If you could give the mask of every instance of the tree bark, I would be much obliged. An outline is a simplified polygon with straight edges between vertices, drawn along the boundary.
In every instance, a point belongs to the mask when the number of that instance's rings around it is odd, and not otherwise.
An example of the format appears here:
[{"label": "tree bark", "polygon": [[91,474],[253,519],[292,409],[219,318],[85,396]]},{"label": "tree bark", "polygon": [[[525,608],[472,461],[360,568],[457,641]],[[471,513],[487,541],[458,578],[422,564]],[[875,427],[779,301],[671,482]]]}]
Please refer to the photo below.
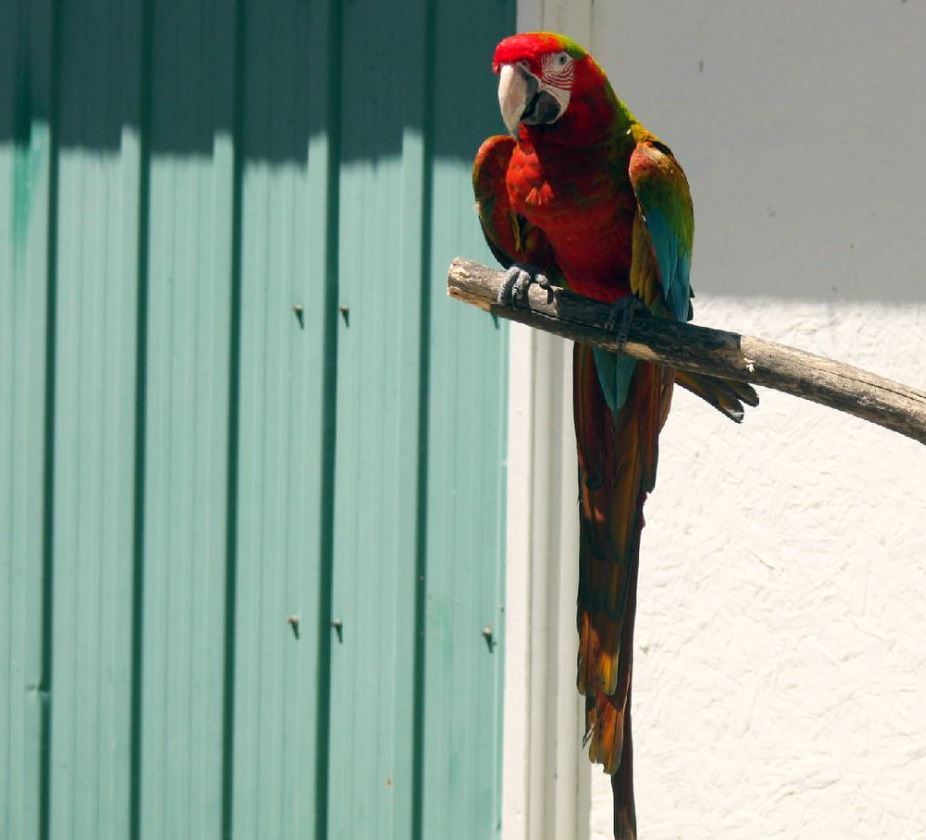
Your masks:
[{"label": "tree bark", "polygon": [[[761,339],[645,315],[633,318],[624,352],[635,358],[657,362],[681,369],[769,387],[846,412],[926,444],[926,393],[836,361]],[[472,261],[455,258],[448,272],[448,294],[490,313],[571,339],[613,350],[620,349],[613,332],[604,328],[610,307],[560,288],[547,291],[532,284],[528,302],[519,301],[517,306],[503,306],[495,302],[504,273]]]}]

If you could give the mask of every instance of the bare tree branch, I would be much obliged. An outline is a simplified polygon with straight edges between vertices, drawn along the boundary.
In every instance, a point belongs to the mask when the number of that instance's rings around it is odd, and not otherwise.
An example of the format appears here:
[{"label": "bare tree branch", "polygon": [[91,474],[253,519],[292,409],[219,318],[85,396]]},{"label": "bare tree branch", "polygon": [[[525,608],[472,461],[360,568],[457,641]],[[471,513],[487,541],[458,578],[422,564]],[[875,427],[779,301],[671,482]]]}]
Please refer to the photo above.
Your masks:
[{"label": "bare tree branch", "polygon": [[[646,316],[633,319],[624,352],[635,358],[663,363],[677,368],[769,387],[834,408],[926,443],[926,393],[836,361],[754,337]],[[561,289],[546,291],[532,284],[529,293],[529,306],[510,307],[495,303],[503,273],[478,263],[457,258],[452,262],[448,275],[448,293],[454,297],[496,315],[577,341],[610,349],[618,349],[614,333],[604,329],[610,307]]]}]

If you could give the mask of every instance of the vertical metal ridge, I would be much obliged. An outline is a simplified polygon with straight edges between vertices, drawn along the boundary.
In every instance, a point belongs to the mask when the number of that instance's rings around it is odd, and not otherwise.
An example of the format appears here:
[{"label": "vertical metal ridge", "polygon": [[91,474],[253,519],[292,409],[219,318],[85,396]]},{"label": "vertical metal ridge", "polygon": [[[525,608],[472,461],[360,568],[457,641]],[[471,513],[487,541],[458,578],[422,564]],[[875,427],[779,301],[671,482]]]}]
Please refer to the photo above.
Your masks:
[{"label": "vertical metal ridge", "polygon": [[247,0],[235,0],[234,60],[234,82],[231,261],[227,451],[226,550],[224,622],[224,658],[222,722],[221,837],[231,840],[233,831],[236,630],[238,493],[241,372],[242,243],[243,209],[244,130]]},{"label": "vertical metal ridge", "polygon": [[58,181],[59,159],[61,16],[61,0],[51,0],[50,42],[51,48],[49,123],[49,185],[46,254],[47,288],[47,312],[45,346],[45,390],[42,549],[42,605],[41,674],[40,681],[41,715],[39,797],[39,840],[48,840],[50,834],[51,768],[51,702],[53,651],[53,612],[55,456],[55,416],[57,325],[57,262],[59,185]]},{"label": "vertical metal ridge", "polygon": [[317,711],[316,732],[316,828],[314,840],[328,840],[329,761],[331,702],[331,651],[334,545],[334,502],[336,454],[338,325],[340,178],[341,138],[341,89],[343,14],[340,0],[329,0],[327,8],[328,39],[326,125],[327,135],[325,233],[325,285],[322,305],[324,330],[322,463],[322,502],[320,544]]},{"label": "vertical metal ridge", "polygon": [[142,0],[139,136],[139,161],[137,277],[137,323],[136,342],[135,421],[132,544],[132,622],[130,694],[130,726],[129,835],[132,840],[141,838],[141,795],[143,656],[144,610],[146,450],[147,438],[147,398],[149,259],[150,183],[151,162],[150,133],[152,82],[152,40],[153,0]]},{"label": "vertical metal ridge", "polygon": [[[430,385],[431,293],[430,272],[432,255],[431,234],[433,190],[433,109],[435,74],[425,71],[422,114],[422,186],[420,230],[421,244],[419,278],[421,304],[419,314],[418,429],[414,609],[415,613],[414,633],[413,716],[412,749],[413,772],[412,785],[412,840],[423,840],[425,683],[426,658],[427,536],[429,477],[428,449],[430,410]],[[436,15],[435,0],[425,0],[424,68],[433,67],[435,47]]]}]

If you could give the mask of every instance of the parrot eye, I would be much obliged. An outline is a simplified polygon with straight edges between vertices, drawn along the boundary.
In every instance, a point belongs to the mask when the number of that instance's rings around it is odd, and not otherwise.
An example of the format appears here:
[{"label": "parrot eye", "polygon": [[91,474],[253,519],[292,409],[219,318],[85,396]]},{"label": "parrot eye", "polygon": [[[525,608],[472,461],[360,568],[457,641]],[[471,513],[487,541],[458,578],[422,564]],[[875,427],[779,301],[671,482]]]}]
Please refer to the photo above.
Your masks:
[{"label": "parrot eye", "polygon": [[555,80],[562,83],[571,81],[574,70],[574,62],[566,50],[554,53],[549,53],[543,56],[541,64],[543,73],[550,81]]}]

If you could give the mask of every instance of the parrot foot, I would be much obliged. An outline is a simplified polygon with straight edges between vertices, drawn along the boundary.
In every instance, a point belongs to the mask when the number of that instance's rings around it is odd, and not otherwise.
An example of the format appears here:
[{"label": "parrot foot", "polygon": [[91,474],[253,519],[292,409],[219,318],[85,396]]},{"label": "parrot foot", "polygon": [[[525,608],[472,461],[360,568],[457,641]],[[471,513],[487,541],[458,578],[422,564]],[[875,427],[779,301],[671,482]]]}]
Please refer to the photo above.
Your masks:
[{"label": "parrot foot", "polygon": [[606,330],[616,333],[617,342],[619,346],[618,352],[622,352],[628,340],[630,326],[635,315],[639,313],[648,312],[646,305],[632,293],[618,299],[612,306],[604,326]]},{"label": "parrot foot", "polygon": [[518,300],[527,300],[529,288],[532,282],[549,291],[551,287],[551,281],[538,268],[524,264],[515,263],[507,271],[498,292],[497,299],[498,304],[508,306],[515,306]]}]

